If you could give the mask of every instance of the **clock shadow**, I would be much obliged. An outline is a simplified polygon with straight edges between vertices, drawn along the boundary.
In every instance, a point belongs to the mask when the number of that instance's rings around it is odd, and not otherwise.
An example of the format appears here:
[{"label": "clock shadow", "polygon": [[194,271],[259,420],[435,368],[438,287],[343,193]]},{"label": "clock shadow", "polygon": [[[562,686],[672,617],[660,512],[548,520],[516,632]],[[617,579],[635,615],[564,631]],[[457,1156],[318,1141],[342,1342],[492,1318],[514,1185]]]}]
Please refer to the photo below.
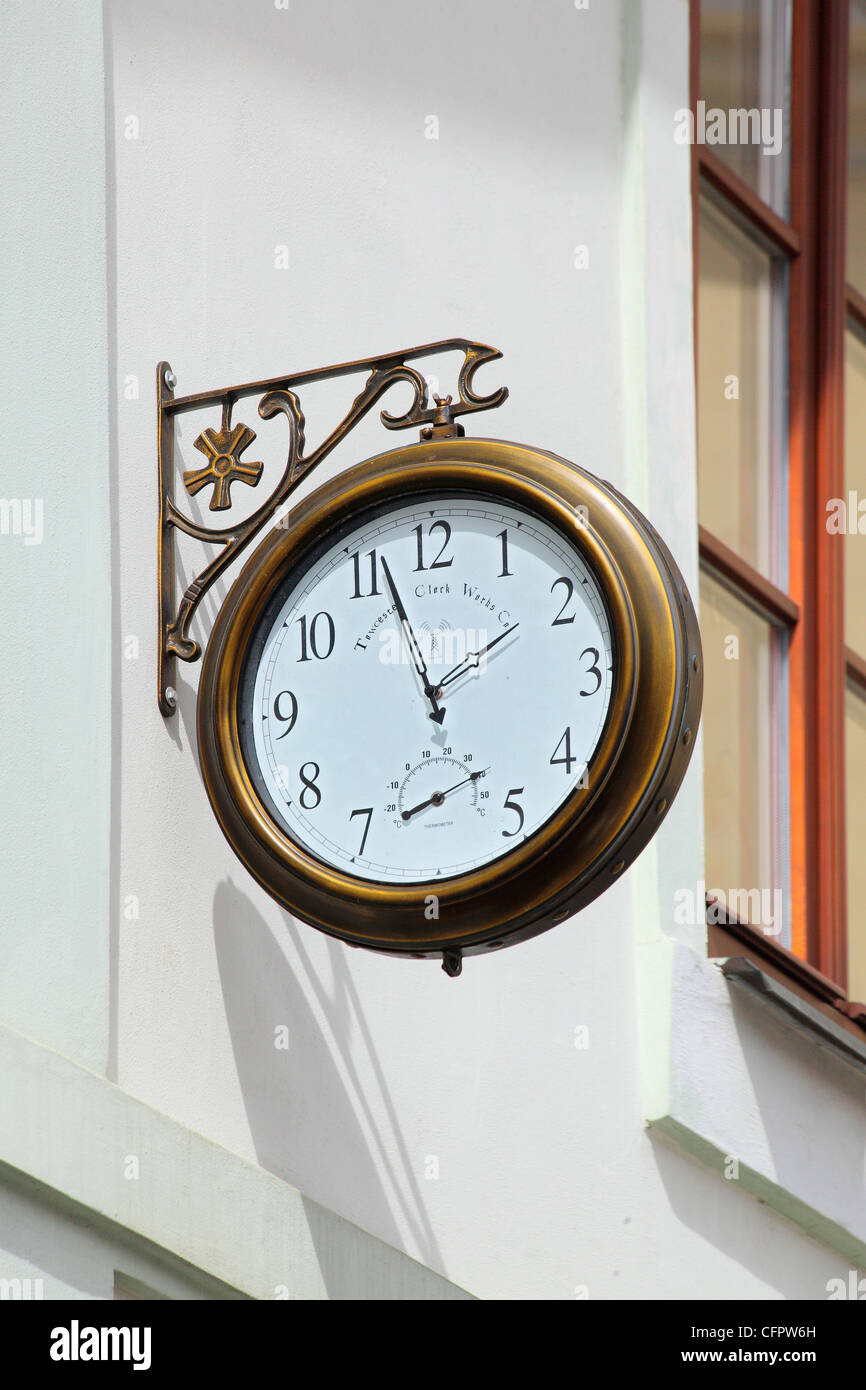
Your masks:
[{"label": "clock shadow", "polygon": [[[402,1251],[406,1246],[394,1213],[395,1204],[416,1248],[411,1254],[445,1275],[442,1257],[423,1204],[422,1195],[354,984],[337,943],[328,942],[335,985],[331,993],[313,967],[293,918],[281,913],[308,980],[304,983],[281,950],[268,923],[251,900],[229,879],[217,885],[213,906],[213,925],[218,967],[238,1077],[259,1165],[297,1188],[307,1197],[335,1211]],[[332,1239],[320,1213],[309,1210],[307,1219],[330,1297],[359,1296],[347,1293]],[[388,1117],[389,1133],[381,1133],[354,1056],[360,1038]],[[327,1023],[327,1036],[307,999],[312,992]],[[287,1029],[288,1046],[276,1046],[278,1028]]]}]

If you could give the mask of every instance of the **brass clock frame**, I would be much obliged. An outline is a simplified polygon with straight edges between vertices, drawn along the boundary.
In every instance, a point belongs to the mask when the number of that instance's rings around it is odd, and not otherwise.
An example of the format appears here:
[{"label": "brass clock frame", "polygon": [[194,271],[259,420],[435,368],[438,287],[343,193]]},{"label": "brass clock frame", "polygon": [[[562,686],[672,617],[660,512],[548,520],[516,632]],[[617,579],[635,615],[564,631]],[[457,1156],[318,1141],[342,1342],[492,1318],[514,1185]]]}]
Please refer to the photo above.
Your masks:
[{"label": "brass clock frame", "polygon": [[[700,633],[688,591],[670,552],[646,519],[614,487],[554,454],[501,440],[436,437],[432,439],[368,459],[320,488],[292,512],[285,527],[273,529],[244,566],[219,613],[205,655],[197,707],[198,741],[203,778],[214,812],[232,848],[255,879],[294,916],[349,944],[401,956],[441,958],[449,975],[459,973],[461,958],[523,941],[559,923],[591,902],[623,873],[657,830],[686,772],[698,726],[703,691]],[[544,825],[508,855],[460,876],[415,885],[383,884],[359,879],[324,864],[278,827],[260,797],[244,761],[239,728],[238,697],[246,659],[259,621],[276,587],[342,524],[381,503],[437,491],[492,496],[522,506],[549,522],[579,548],[601,588],[611,623],[614,652],[613,690],[605,725],[584,781]],[[438,899],[438,918],[426,915],[431,893]]]}]

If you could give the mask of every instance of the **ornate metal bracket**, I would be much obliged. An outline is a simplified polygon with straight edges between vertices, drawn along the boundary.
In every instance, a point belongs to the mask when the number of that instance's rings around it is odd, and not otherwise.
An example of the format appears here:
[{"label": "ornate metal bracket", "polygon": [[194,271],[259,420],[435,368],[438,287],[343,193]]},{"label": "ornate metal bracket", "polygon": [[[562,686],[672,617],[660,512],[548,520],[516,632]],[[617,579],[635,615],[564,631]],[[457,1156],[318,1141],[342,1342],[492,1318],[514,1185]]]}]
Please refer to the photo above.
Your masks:
[{"label": "ornate metal bracket", "polygon": [[[168,363],[164,361],[157,367],[159,509],[158,570],[159,627],[158,704],[164,717],[176,712],[175,678],[176,660],[195,661],[201,656],[202,646],[190,636],[189,625],[202,598],[212,584],[261,531],[299,483],[340,442],[394,383],[407,381],[415,392],[409,410],[397,417],[382,409],[380,419],[387,429],[421,428],[424,439],[464,433],[454,417],[500,406],[509,395],[506,387],[482,397],[473,390],[474,375],[480,365],[502,357],[496,348],[461,338],[444,340],[395,353],[180,397],[174,395],[176,380]],[[232,483],[258,486],[264,465],[240,459],[257,436],[249,426],[231,421],[238,400],[259,394],[258,413],[263,420],[283,413],[289,429],[288,457],[283,474],[266,501],[247,518],[237,524],[209,528],[184,516],[175,504],[174,415],[220,406],[222,415],[220,429],[205,428],[194,443],[207,460],[201,467],[183,472],[184,485],[191,496],[211,485],[210,510],[220,512],[232,508]],[[308,457],[304,455],[304,419],[296,389],[310,383],[367,371],[367,380],[340,423]],[[462,349],[464,356],[457,383],[459,399],[435,397],[436,405],[429,406],[425,379],[408,361]],[[221,544],[222,548],[187,587],[180,600],[176,602],[175,529],[203,542]]]}]

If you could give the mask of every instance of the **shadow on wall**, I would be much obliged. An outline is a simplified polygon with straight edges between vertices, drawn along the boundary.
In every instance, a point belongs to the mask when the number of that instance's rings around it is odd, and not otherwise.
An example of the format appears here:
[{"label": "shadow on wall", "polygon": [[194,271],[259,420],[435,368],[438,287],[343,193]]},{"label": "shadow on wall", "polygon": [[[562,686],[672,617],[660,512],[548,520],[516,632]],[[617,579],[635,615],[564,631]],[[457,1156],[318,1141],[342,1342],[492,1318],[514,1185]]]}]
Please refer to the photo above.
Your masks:
[{"label": "shadow on wall", "polygon": [[[0,1279],[23,1281],[22,1299],[113,1300],[115,1281],[139,1289],[138,1297],[180,1300],[242,1300],[247,1297],[130,1230],[0,1163]],[[16,1293],[3,1288],[0,1300],[16,1299]]]},{"label": "shadow on wall", "polygon": [[[339,946],[330,942],[334,986],[331,994],[315,973],[293,920],[284,914],[290,934],[330,1031],[326,1037],[306,997],[305,988],[278,945],[266,921],[247,896],[228,880],[216,887],[213,912],[215,944],[227,1019],[250,1131],[261,1166],[329,1208],[345,1214],[378,1237],[401,1249],[406,1247],[391,1206],[396,1203],[415,1248],[409,1252],[443,1274],[441,1254],[432,1231],[367,1025]],[[381,1134],[357,1066],[358,1047],[365,1048],[364,1073],[375,1075],[377,1110],[387,1112],[389,1133]],[[276,1028],[286,1027],[289,1047],[275,1047]],[[310,1224],[314,1242],[318,1227]]]},{"label": "shadow on wall", "polygon": [[[805,1185],[813,1203],[844,1228],[858,1225],[866,1196],[866,1115],[863,1104],[863,1073],[856,1067],[841,1060],[774,1012],[730,986],[731,1012],[778,1184],[789,1191],[804,1194]],[[779,1084],[786,1072],[794,1079],[788,1087]],[[839,1116],[844,1112],[847,1121],[840,1125]]]},{"label": "shadow on wall", "polygon": [[673,1213],[682,1224],[703,1238],[713,1249],[723,1253],[731,1263],[730,1286],[720,1293],[718,1275],[714,1275],[712,1289],[704,1292],[697,1282],[688,1297],[735,1300],[744,1298],[743,1283],[737,1276],[738,1267],[786,1300],[827,1300],[827,1280],[838,1276],[846,1280],[849,1260],[815,1240],[812,1245],[813,1258],[804,1258],[803,1247],[806,1238],[801,1227],[769,1207],[755,1195],[738,1190],[738,1184],[707,1168],[664,1138],[648,1132],[655,1162]]},{"label": "shadow on wall", "polygon": [[[3,1262],[3,1277],[44,1278],[44,1295],[49,1298],[74,1297],[82,1299],[105,1299],[111,1296],[109,1280],[110,1260],[93,1258],[100,1239],[96,1233],[82,1230],[74,1218],[51,1202],[41,1201],[36,1191],[18,1187],[15,1176],[0,1168],[0,1246]],[[18,1257],[27,1268],[17,1268],[10,1257]]]}]

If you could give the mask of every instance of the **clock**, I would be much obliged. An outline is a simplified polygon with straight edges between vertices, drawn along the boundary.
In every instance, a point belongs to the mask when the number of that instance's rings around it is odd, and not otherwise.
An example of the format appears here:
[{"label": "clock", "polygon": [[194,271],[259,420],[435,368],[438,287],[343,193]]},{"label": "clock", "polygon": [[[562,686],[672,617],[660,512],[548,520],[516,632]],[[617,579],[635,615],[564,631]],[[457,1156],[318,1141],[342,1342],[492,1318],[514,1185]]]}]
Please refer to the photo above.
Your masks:
[{"label": "clock", "polygon": [[367,460],[315,491],[266,537],[243,569],[218,616],[204,662],[198,705],[198,742],[204,782],[220,826],[247,869],[291,914],[353,945],[412,957],[436,957],[457,974],[463,957],[523,940],[567,919],[621,876],[659,826],[685,773],[699,720],[702,683],[700,637],[689,594],[669,551],[644,517],[608,483],[545,451],[495,440],[448,438],[415,444]]}]

